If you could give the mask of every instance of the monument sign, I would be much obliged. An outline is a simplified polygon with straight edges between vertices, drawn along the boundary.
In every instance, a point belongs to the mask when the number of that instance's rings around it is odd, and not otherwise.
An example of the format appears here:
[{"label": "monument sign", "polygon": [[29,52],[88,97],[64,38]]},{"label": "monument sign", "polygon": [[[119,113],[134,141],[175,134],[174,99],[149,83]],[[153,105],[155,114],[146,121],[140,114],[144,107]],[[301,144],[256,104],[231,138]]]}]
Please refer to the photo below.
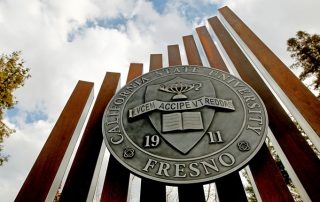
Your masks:
[{"label": "monument sign", "polygon": [[252,88],[241,80],[230,74],[217,69],[198,66],[175,66],[152,71],[137,78],[122,88],[112,99],[106,109],[103,118],[103,132],[106,145],[113,156],[123,165],[137,175],[162,182],[174,184],[184,184],[208,182],[243,168],[258,151],[264,142],[267,132],[268,122],[266,110],[262,101]]}]

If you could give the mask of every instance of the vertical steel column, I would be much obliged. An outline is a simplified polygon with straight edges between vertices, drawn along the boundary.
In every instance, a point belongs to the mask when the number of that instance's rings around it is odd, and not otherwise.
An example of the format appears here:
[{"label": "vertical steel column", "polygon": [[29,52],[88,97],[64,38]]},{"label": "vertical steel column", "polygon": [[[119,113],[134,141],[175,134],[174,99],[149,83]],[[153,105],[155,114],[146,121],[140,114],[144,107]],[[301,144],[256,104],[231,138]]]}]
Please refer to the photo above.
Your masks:
[{"label": "vertical steel column", "polygon": [[[117,161],[114,157],[110,155],[107,171],[105,178],[102,194],[101,199],[102,202],[115,202],[113,201],[122,202],[126,202],[127,200],[127,194],[128,190],[129,178],[130,174],[128,170]],[[143,65],[139,63],[131,63],[130,66],[127,78],[127,83],[134,79],[135,78],[141,75],[143,71]]]},{"label": "vertical steel column", "polygon": [[86,201],[96,164],[99,154],[103,138],[102,133],[101,127],[102,121],[102,117],[105,109],[108,103],[114,94],[117,88],[120,74],[116,73],[107,73],[102,84],[98,95],[92,110],[86,127],[79,146],[77,151],[68,176],[64,187],[62,191],[60,201]]},{"label": "vertical steel column", "polygon": [[15,200],[16,201],[38,201],[53,200],[58,189],[76,143],[80,133],[83,124],[93,99],[93,83],[81,81],[79,81],[65,106],[40,153]]}]

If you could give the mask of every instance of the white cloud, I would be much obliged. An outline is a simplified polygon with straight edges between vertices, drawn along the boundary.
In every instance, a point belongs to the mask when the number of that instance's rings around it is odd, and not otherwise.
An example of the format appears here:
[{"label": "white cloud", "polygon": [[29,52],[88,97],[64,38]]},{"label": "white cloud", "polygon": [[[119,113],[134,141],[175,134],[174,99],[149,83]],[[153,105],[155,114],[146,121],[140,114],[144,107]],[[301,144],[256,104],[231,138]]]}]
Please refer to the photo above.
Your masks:
[{"label": "white cloud", "polygon": [[53,124],[42,121],[38,121],[31,124],[26,124],[16,127],[16,133],[9,138],[5,139],[5,146],[4,153],[10,155],[9,162],[4,164],[0,169],[0,195],[1,201],[13,201],[26,177],[43,145],[52,127]]},{"label": "white cloud", "polygon": [[229,6],[256,34],[275,54],[279,56],[282,61],[287,65],[292,64],[292,60],[286,50],[286,43],[287,39],[294,36],[298,30],[303,30],[312,33],[320,33],[320,28],[319,24],[320,14],[316,9],[320,7],[320,1],[308,0],[303,1],[297,0],[268,1],[260,0],[239,0],[237,1],[229,0],[224,4]]},{"label": "white cloud", "polygon": [[[0,167],[0,199],[12,202],[57,118],[78,80],[95,81],[95,93],[96,95],[106,71],[122,72],[122,84],[124,84],[128,68],[130,62],[142,62],[147,70],[150,53],[162,53],[167,65],[166,46],[172,44],[182,44],[182,36],[192,34],[194,26],[204,21],[207,16],[211,16],[215,14],[213,3],[222,3],[230,6],[243,21],[283,60],[287,63],[291,62],[286,51],[286,40],[295,34],[296,30],[303,30],[320,33],[320,29],[318,21],[320,13],[316,9],[320,7],[320,2],[308,0],[302,2],[297,0],[285,1],[242,0],[234,1],[215,0],[189,1],[184,0],[174,1],[168,1],[163,13],[157,12],[150,1],[142,0],[127,1],[123,0],[71,0],[63,1],[41,0],[12,0],[8,1],[0,1],[0,48],[2,53],[8,53],[17,50],[22,50],[25,61],[25,66],[31,68],[32,77],[26,81],[26,85],[15,93],[19,102],[18,106],[20,113],[10,121],[19,126],[16,134],[5,140],[5,152],[12,156],[6,166]],[[47,115],[49,119],[26,123],[26,115],[39,110]],[[116,28],[98,25],[98,20],[104,20],[109,21],[117,18],[122,17],[122,25]],[[182,60],[186,63],[185,54],[181,45]],[[74,34],[73,40],[68,42],[69,34]],[[89,26],[88,21],[96,23]],[[194,12],[201,16],[193,16]]]}]

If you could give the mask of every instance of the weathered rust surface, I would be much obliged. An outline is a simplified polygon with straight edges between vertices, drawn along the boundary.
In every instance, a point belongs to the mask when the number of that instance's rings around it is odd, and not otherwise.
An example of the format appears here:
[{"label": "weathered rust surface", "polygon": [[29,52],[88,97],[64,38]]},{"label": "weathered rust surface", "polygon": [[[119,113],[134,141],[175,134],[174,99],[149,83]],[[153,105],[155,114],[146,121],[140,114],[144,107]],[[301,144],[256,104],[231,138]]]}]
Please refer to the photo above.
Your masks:
[{"label": "weathered rust surface", "polygon": [[218,50],[213,41],[206,27],[204,26],[196,28],[196,30],[198,35],[201,43],[204,50],[209,63],[211,67],[219,69],[224,71],[229,72],[227,68],[227,67],[218,51]]},{"label": "weathered rust surface", "polygon": [[169,61],[168,62],[169,66],[180,65],[182,64],[180,53],[179,46],[177,45],[169,45],[168,48],[168,57]]},{"label": "weathered rust surface", "polygon": [[141,75],[142,75],[143,71],[143,64],[139,63],[131,63],[130,65],[128,74],[126,83],[128,83],[137,77]]},{"label": "weathered rust surface", "polygon": [[[151,180],[142,178],[141,181],[140,201],[143,202],[147,202],[151,201],[158,202],[165,202],[166,200],[166,188],[165,184]],[[162,68],[163,67],[162,54],[150,54],[150,60],[149,71],[151,71]]]},{"label": "weathered rust surface", "polygon": [[[320,200],[320,193],[317,188],[320,187],[320,176],[319,172],[320,168],[320,161],[304,139],[295,125],[274,96],[265,84],[259,75],[254,69],[249,61],[241,51],[230,35],[225,29],[217,17],[208,19],[210,24],[217,35],[227,53],[244,81],[251,85],[264,101],[268,112],[269,120],[269,125],[281,147],[308,194],[312,200],[316,201]],[[279,189],[278,194],[282,194]]]},{"label": "weathered rust surface", "polygon": [[264,145],[261,149],[259,153],[254,157],[250,164],[250,168],[252,173],[260,195],[263,201],[288,201],[294,202],[292,196],[288,190],[285,182],[279,170],[266,145]]},{"label": "weathered rust surface", "polygon": [[218,10],[223,16],[226,20],[233,28],[254,54],[265,68],[286,94],[299,111],[305,118],[318,135],[320,137],[320,102],[307,88],[289,69],[259,38],[255,33],[251,31],[249,27],[239,18],[227,7],[224,7]]},{"label": "weathered rust surface", "polygon": [[79,81],[59,117],[46,142],[21,189],[16,198],[15,201],[45,201],[45,200],[58,170],[78,123],[82,113],[88,101],[89,96],[93,89],[93,83],[81,81]]},{"label": "weathered rust surface", "polygon": [[150,54],[150,62],[149,71],[152,71],[163,67],[163,65],[162,54]]},{"label": "weathered rust surface", "polygon": [[[115,201],[120,202],[126,202],[127,200],[128,188],[130,172],[118,162],[115,158],[110,155],[107,171],[105,178],[104,185],[101,197],[101,201],[104,202],[111,202]],[[131,63],[130,65],[128,74],[127,79],[127,83],[128,83],[135,78],[141,75],[143,71],[143,64],[139,63]]]},{"label": "weathered rust surface", "polygon": [[120,202],[125,202],[127,201],[128,189],[129,178],[130,174],[128,170],[117,161],[114,157],[110,155],[109,160],[107,171],[105,178],[103,189],[100,201],[103,202],[111,202],[115,201]]},{"label": "weathered rust surface", "polygon": [[[239,173],[234,173],[220,179],[215,182],[218,193],[219,199],[220,202],[227,201],[247,201],[246,195],[240,178]],[[211,66],[224,71],[229,72],[221,56],[213,42],[213,41],[206,27],[202,26],[197,28],[196,29],[202,45],[206,54],[206,56]]]},{"label": "weathered rust surface", "polygon": [[105,108],[117,89],[120,74],[116,73],[107,73],[102,84],[96,100],[91,113],[86,127],[79,146],[66,181],[65,185],[62,191],[60,201],[86,201],[96,164],[97,158],[98,158],[103,138],[101,129],[102,127],[102,116]]},{"label": "weathered rust surface", "polygon": [[184,36],[183,39],[185,49],[187,57],[187,58],[189,65],[198,65],[202,66],[203,65],[201,59],[201,58],[198,51],[196,44],[192,35],[187,35],[189,36]]}]

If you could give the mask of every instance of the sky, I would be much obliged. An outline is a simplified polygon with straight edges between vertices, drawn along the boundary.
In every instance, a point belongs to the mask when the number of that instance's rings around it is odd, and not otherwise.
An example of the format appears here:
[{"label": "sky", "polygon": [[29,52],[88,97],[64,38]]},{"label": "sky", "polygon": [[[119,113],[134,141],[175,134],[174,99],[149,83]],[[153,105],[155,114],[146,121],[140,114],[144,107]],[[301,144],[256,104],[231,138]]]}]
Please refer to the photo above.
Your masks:
[{"label": "sky", "polygon": [[[82,80],[95,82],[95,93],[96,95],[106,71],[121,72],[121,84],[125,83],[128,68],[130,63],[137,62],[144,64],[144,73],[148,68],[150,53],[163,53],[164,65],[167,66],[166,45],[182,44],[182,36],[194,34],[195,27],[205,25],[207,18],[217,15],[217,9],[227,5],[247,24],[286,65],[291,65],[293,61],[286,50],[286,40],[294,35],[299,29],[311,33],[320,33],[320,1],[314,0],[180,0],[173,1],[161,0],[68,0],[61,1],[47,0],[0,0],[0,54],[8,54],[14,51],[21,50],[26,67],[30,68],[31,78],[27,80],[25,86],[15,91],[15,98],[19,101],[15,108],[5,112],[5,122],[11,127],[16,129],[16,133],[5,140],[3,153],[11,156],[4,166],[0,167],[0,202],[13,201],[26,177],[67,100],[78,80]],[[180,47],[183,63],[187,61],[181,45]]]}]

